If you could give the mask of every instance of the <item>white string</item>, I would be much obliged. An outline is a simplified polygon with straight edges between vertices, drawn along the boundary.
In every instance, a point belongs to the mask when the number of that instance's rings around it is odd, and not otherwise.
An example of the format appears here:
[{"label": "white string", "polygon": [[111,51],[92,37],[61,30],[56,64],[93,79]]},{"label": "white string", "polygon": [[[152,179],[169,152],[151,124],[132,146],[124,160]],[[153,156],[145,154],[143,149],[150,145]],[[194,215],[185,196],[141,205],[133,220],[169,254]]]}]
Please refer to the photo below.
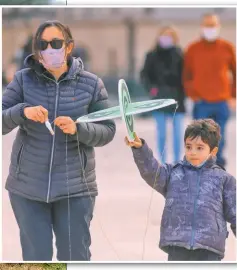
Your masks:
[{"label": "white string", "polygon": [[69,185],[68,168],[68,155],[67,142],[68,136],[66,133],[66,179],[67,185],[68,201],[68,229],[69,245],[69,255],[70,261],[72,260],[72,256],[71,243],[71,225],[70,221],[71,219],[70,202],[70,198]]},{"label": "white string", "polygon": [[[88,190],[91,201],[93,204],[93,201],[90,190],[89,189],[85,174],[85,171],[82,163],[82,159],[80,151],[79,143],[78,132],[77,133],[77,139],[78,153],[79,157],[80,155],[80,160],[81,166],[83,173],[83,178],[85,185],[86,183],[87,190]],[[102,226],[102,225],[98,217],[96,216],[95,220],[97,221],[103,234],[107,241],[110,246],[114,252],[118,260],[120,260],[120,258],[116,250],[110,241]]]},{"label": "white string", "polygon": [[[68,140],[67,139],[68,137],[66,133],[66,175],[68,202],[68,226],[69,248],[69,252],[70,262],[72,257],[71,238],[71,226],[70,219],[71,221],[70,200],[69,184],[68,171],[68,151],[67,144]],[[155,177],[154,185],[153,186],[149,203],[148,209],[148,213],[146,223],[145,233],[143,239],[143,241],[142,260],[144,260],[145,248],[145,241],[148,229],[150,215],[151,209],[152,200],[154,192],[154,188],[156,184],[157,178],[158,169],[157,169]],[[83,180],[86,185],[89,195],[91,201],[93,204],[93,200],[89,189],[85,174],[85,172],[82,161],[82,157],[80,151],[79,140],[78,135],[78,131],[76,131],[77,135],[77,142],[78,154],[83,175]],[[107,241],[110,246],[114,252],[118,260],[120,260],[120,257],[108,237],[104,230],[100,221],[98,217],[96,216],[95,220],[97,221],[103,234]],[[163,157],[166,147],[167,143],[165,141],[165,146],[162,153],[161,157]],[[178,106],[176,106],[172,121],[174,121],[174,119]]]},{"label": "white string", "polygon": [[[78,132],[77,128],[76,127],[77,140],[78,156],[80,160],[80,163],[83,175],[83,180],[86,185],[86,187],[88,191],[91,202],[94,203],[91,194],[86,178],[85,172],[82,161],[82,156],[81,156],[79,143]],[[100,221],[98,217],[94,214],[93,213],[94,218],[98,223],[101,230],[108,243],[114,252],[118,260],[120,260],[120,258],[114,247],[110,241],[104,230]],[[71,242],[70,217],[70,213],[69,216],[68,223],[69,231],[69,243],[70,261],[71,259]],[[68,212],[70,212],[70,195],[69,191],[68,174],[68,168],[66,165],[67,171],[67,180],[68,198]],[[73,104],[75,109],[76,109],[75,98]],[[66,136],[66,152],[67,150],[67,134]],[[68,163],[67,156],[66,154],[66,163]],[[75,97],[75,93],[74,91],[74,95]],[[95,210],[94,209],[94,212],[95,214]],[[95,208],[95,206],[93,207]]]},{"label": "white string", "polygon": [[[144,260],[145,252],[145,242],[148,230],[150,216],[151,212],[151,208],[153,196],[155,187],[157,181],[158,167],[156,172],[154,184],[152,188],[151,195],[149,202],[148,211],[146,222],[145,233],[143,238],[143,242],[142,257],[142,261]],[[167,144],[167,140],[166,140],[164,148],[162,153],[161,158],[161,160],[165,152]],[[175,109],[173,117],[172,122],[174,122],[174,120],[178,106],[178,104],[177,104]]]}]

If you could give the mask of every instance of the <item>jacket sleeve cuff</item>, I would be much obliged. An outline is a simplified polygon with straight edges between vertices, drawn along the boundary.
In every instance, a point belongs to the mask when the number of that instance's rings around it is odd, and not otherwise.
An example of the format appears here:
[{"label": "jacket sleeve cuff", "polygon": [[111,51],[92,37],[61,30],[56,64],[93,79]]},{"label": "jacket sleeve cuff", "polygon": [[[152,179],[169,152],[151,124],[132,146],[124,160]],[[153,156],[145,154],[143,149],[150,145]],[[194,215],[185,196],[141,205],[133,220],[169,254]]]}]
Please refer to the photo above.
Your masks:
[{"label": "jacket sleeve cuff", "polygon": [[148,146],[144,139],[140,138],[142,142],[142,146],[139,148],[132,147],[131,149],[132,149],[133,154],[135,158],[140,158],[145,157],[146,159],[146,157],[149,152],[148,150],[149,150]]},{"label": "jacket sleeve cuff", "polygon": [[23,121],[27,119],[24,114],[24,108],[27,107],[31,106],[25,103],[20,103],[16,105],[12,108],[11,109],[11,118],[13,122],[17,125],[21,124]]},{"label": "jacket sleeve cuff", "polygon": [[21,107],[20,108],[20,113],[21,117],[25,120],[27,120],[27,118],[24,113],[24,109],[27,107],[30,107],[30,105],[23,103]]},{"label": "jacket sleeve cuff", "polygon": [[89,136],[88,126],[86,125],[89,123],[78,123],[76,124],[77,130],[74,134],[70,135],[70,138],[73,140],[77,140],[77,139],[83,143],[85,143],[90,139]]}]

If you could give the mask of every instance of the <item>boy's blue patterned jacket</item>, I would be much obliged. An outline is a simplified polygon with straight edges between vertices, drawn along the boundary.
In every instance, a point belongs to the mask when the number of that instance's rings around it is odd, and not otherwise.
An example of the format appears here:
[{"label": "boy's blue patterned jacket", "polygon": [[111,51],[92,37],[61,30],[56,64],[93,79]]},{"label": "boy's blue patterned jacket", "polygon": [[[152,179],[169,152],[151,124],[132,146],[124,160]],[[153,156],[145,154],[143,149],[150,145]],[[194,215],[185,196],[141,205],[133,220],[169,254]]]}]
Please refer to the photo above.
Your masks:
[{"label": "boy's blue patterned jacket", "polygon": [[160,239],[160,248],[168,253],[168,246],[177,246],[184,247],[188,249],[206,249],[219,254],[223,259],[225,250],[225,241],[228,235],[227,226],[228,221],[231,225],[232,231],[236,236],[236,179],[221,168],[215,164],[217,158],[210,158],[201,168],[197,168],[191,165],[186,159],[174,165],[168,164],[161,165],[154,157],[152,151],[143,139],[143,146],[138,149],[132,148],[134,159],[142,177],[149,185],[163,195],[166,200],[161,222]]}]

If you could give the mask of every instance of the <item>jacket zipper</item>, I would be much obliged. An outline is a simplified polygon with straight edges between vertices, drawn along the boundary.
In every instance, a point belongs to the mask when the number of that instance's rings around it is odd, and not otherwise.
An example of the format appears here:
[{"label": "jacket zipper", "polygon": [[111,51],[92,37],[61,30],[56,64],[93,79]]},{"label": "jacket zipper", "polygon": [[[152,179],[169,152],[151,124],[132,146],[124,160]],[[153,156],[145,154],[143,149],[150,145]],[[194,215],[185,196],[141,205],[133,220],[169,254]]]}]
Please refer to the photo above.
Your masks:
[{"label": "jacket zipper", "polygon": [[82,163],[82,172],[84,181],[86,181],[85,170],[85,160],[84,156],[85,154],[83,149],[81,149],[81,153]]},{"label": "jacket zipper", "polygon": [[[56,134],[55,130],[56,128],[54,124],[54,133],[52,146],[51,151],[51,157],[50,161],[49,176],[48,186],[47,197],[47,203],[49,203],[50,190],[51,186],[52,174],[52,168],[54,156],[55,142],[55,138]],[[59,89],[59,83],[60,82],[56,83],[56,93],[55,106],[55,110],[54,119],[56,118],[57,114],[58,103]]]},{"label": "jacket zipper", "polygon": [[200,169],[198,172],[197,190],[197,193],[194,204],[194,208],[193,221],[192,227],[191,242],[191,248],[192,250],[194,246],[195,230],[196,229],[195,226],[196,228],[195,224],[196,226],[195,222],[196,215],[197,205],[197,200],[199,195],[200,183]]},{"label": "jacket zipper", "polygon": [[[56,128],[54,124],[54,133],[52,146],[51,151],[50,163],[49,174],[48,189],[47,193],[47,197],[46,202],[49,203],[50,191],[51,187],[52,175],[52,168],[54,156],[55,142],[56,134],[55,130]],[[56,85],[56,93],[55,106],[55,110],[54,119],[56,118],[57,114],[58,105],[59,91],[59,86],[60,82],[68,80],[73,79],[76,77],[74,76],[70,78],[64,79],[58,82],[48,77],[43,74],[41,75],[44,77],[48,80],[53,81]],[[39,76],[41,76],[40,74],[39,74],[36,72]]]},{"label": "jacket zipper", "polygon": [[[46,200],[48,204],[49,202],[50,193],[52,178],[52,167],[54,158],[55,142],[56,134],[55,130],[56,128],[54,124],[54,133],[52,146],[51,151],[50,165],[49,172],[48,190],[47,193],[47,198]],[[55,106],[55,110],[54,119],[56,119],[57,115],[58,106],[59,92],[59,86],[60,82],[67,80],[65,79],[64,79],[58,82],[56,82],[53,80],[43,75],[43,76],[52,81],[55,83],[56,83],[56,93]]]}]

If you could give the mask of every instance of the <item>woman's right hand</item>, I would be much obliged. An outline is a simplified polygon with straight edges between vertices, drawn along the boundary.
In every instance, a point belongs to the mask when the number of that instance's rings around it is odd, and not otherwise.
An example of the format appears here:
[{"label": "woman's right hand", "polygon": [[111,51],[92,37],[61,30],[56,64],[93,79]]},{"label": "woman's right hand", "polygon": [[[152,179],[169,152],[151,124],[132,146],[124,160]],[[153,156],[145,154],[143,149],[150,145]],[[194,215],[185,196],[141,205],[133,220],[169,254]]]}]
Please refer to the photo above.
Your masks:
[{"label": "woman's right hand", "polygon": [[36,122],[40,122],[43,123],[48,120],[48,110],[43,107],[44,106],[39,105],[39,106],[32,107],[28,107],[24,108],[24,114],[26,118],[32,120]]},{"label": "woman's right hand", "polygon": [[137,148],[141,148],[142,146],[142,142],[140,138],[139,138],[135,132],[134,131],[135,140],[133,141],[129,141],[127,137],[125,137],[125,142],[128,146]]}]

